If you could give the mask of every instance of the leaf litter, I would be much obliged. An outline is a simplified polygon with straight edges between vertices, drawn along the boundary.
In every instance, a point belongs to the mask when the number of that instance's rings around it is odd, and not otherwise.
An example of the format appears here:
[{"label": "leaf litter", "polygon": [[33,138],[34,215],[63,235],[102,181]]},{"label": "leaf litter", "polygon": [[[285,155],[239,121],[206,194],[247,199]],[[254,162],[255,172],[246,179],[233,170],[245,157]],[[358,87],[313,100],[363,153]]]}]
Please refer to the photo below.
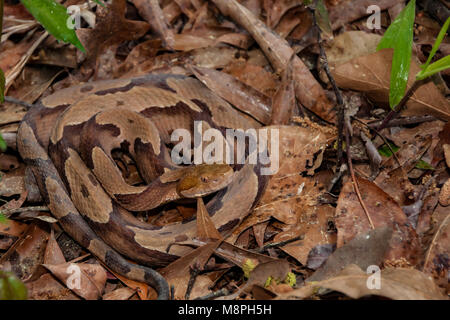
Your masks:
[{"label": "leaf litter", "polygon": [[[333,291],[348,298],[381,297],[392,299],[448,299],[449,262],[450,144],[449,129],[448,70],[416,90],[393,125],[376,133],[370,123],[381,122],[388,111],[392,50],[375,50],[391,19],[402,9],[395,0],[378,1],[383,15],[382,31],[365,28],[366,7],[372,2],[363,0],[324,1],[330,14],[315,27],[310,10],[299,1],[236,0],[132,1],[113,0],[107,7],[96,5],[85,9],[86,18],[76,32],[86,54],[45,34],[22,6],[6,3],[0,65],[7,79],[6,95],[30,104],[62,88],[85,81],[130,77],[151,73],[174,73],[197,77],[211,89],[249,117],[280,131],[280,169],[272,178],[260,202],[230,236],[223,238],[211,221],[202,200],[197,205],[181,204],[144,219],[163,225],[197,217],[198,239],[174,245],[183,248],[181,258],[158,270],[174,288],[174,299],[214,297],[220,299],[327,299],[327,293]],[[2,270],[13,272],[27,286],[29,299],[102,299],[106,300],[153,299],[157,296],[153,288],[113,273],[80,248],[46,214],[28,209],[43,202],[33,194],[33,184],[15,150],[14,135],[27,107],[11,102],[0,105],[0,131],[7,138],[8,149],[0,156],[0,211],[15,210],[0,226],[0,265]],[[348,101],[358,101],[347,121],[353,132],[350,148],[356,178],[350,178],[346,167],[337,162],[336,97],[323,69],[327,63],[338,86]],[[419,71],[418,62],[424,63],[440,27],[428,11],[420,11],[416,16],[411,75]],[[367,286],[369,266],[381,268],[382,290],[373,290]],[[82,275],[79,288],[69,285],[67,268],[79,269]],[[327,59],[320,58],[317,42],[319,27]],[[448,39],[444,39],[437,57],[448,55]],[[387,144],[396,148],[394,152],[380,152]],[[75,252],[74,260],[65,260]]]}]

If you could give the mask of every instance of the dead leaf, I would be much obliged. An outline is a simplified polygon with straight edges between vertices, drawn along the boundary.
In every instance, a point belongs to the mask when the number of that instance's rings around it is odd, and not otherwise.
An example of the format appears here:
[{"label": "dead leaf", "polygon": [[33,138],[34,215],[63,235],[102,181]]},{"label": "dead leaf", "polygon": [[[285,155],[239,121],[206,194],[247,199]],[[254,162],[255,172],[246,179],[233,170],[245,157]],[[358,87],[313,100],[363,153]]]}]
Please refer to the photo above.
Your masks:
[{"label": "dead leaf", "polygon": [[[370,0],[345,0],[329,9],[329,18],[331,22],[333,31],[341,27],[348,23],[371,14],[366,11],[369,6],[374,4],[374,2]],[[380,11],[385,10],[395,5],[398,2],[394,0],[379,0],[375,3],[380,9]]]},{"label": "dead leaf", "polygon": [[133,0],[132,2],[136,7],[143,18],[151,25],[153,29],[163,41],[164,47],[169,50],[174,49],[174,43],[175,43],[173,31],[169,28],[167,24],[163,13],[158,0],[151,0],[147,1],[143,0]]},{"label": "dead leaf", "polygon": [[[367,180],[360,178],[356,178],[362,198],[368,210],[371,219],[375,228],[386,226],[394,229],[386,259],[387,260],[394,260],[405,259],[414,266],[420,256],[421,250],[417,235],[400,206],[396,203],[394,199],[373,183]],[[337,247],[339,248],[359,234],[367,232],[371,227],[368,219],[354,190],[353,182],[350,179],[343,187],[341,191],[336,209],[336,225],[338,232]]]},{"label": "dead leaf", "polygon": [[241,82],[228,74],[214,70],[192,66],[191,69],[198,79],[204,83],[211,90],[243,112],[251,116],[262,123],[267,124],[270,122],[271,108],[270,98],[266,96],[249,86]]},{"label": "dead leaf", "polygon": [[14,273],[23,281],[31,279],[35,274],[38,269],[43,262],[44,253],[47,242],[49,238],[49,232],[46,231],[48,225],[40,223],[32,223],[17,241],[8,250],[0,259],[0,269],[4,271],[10,271]]},{"label": "dead leaf", "polygon": [[376,52],[376,49],[381,38],[381,36],[379,35],[362,31],[347,31],[335,37],[331,43],[330,47],[325,49],[328,62],[330,66],[338,66],[360,56],[371,54]]},{"label": "dead leaf", "polygon": [[[222,71],[229,74],[268,97],[272,97],[279,86],[279,80],[277,75],[267,70],[266,70],[268,62],[264,57],[251,57],[252,53],[261,52],[254,50],[250,52],[248,60],[244,60],[241,58],[227,65]],[[263,61],[251,61],[259,58]]]},{"label": "dead leaf", "polygon": [[421,270],[427,274],[431,274],[436,279],[438,283],[448,287],[449,268],[450,244],[449,234],[450,236],[450,214],[447,209],[447,214],[438,225],[425,256],[424,266]]},{"label": "dead leaf", "polygon": [[55,238],[53,228],[51,231],[49,240],[47,244],[44,256],[44,259],[43,263],[49,265],[58,265],[66,263],[66,260],[61,249],[58,244]]},{"label": "dead leaf", "polygon": [[127,300],[136,293],[136,291],[130,288],[126,287],[122,288],[120,288],[103,295],[102,299],[105,300]]},{"label": "dead leaf", "polygon": [[370,289],[368,285],[371,274],[367,274],[356,265],[350,265],[336,276],[329,279],[309,284],[299,289],[278,296],[277,299],[304,299],[314,294],[319,287],[341,292],[354,299],[358,299],[365,296],[373,295],[380,296],[395,300],[446,300],[447,298],[441,294],[439,290],[432,280],[425,274],[415,269],[397,268],[387,268],[381,271],[381,285],[379,289]]},{"label": "dead leaf", "polygon": [[197,236],[202,239],[210,239],[223,240],[221,235],[215,226],[210,217],[202,199],[203,198],[197,198]]},{"label": "dead leaf", "polygon": [[80,300],[80,298],[54,278],[50,273],[47,273],[42,275],[39,279],[31,282],[27,282],[26,284],[28,291],[28,299],[33,300]]},{"label": "dead leaf", "polygon": [[447,179],[447,180],[442,187],[441,190],[439,198],[439,203],[443,206],[449,206],[450,204],[450,179]]},{"label": "dead leaf", "polygon": [[293,80],[292,67],[292,58],[288,64],[283,73],[282,77],[282,81],[277,91],[272,99],[272,111],[270,124],[275,125],[279,124],[284,125],[288,124],[296,106],[295,93],[295,85]]},{"label": "dead leaf", "polygon": [[65,264],[51,265],[44,264],[45,267],[56,277],[61,281],[66,284],[67,287],[81,297],[87,300],[95,300],[99,298],[103,292],[107,278],[105,269],[100,264],[76,263],[63,263]]},{"label": "dead leaf", "polygon": [[[174,285],[175,289],[175,299],[185,299],[185,295],[190,277],[190,272],[191,268],[198,268],[202,270],[214,251],[220,244],[221,240],[210,242],[194,250],[175,261],[159,271],[164,278],[168,281],[169,285]],[[207,294],[210,290],[201,283],[195,282],[194,289],[199,286],[203,289],[192,293],[191,291],[191,298],[193,298]]]},{"label": "dead leaf", "polygon": [[365,270],[372,265],[380,265],[389,247],[389,243],[392,236],[392,229],[385,227],[381,227],[359,235],[343,246],[335,250],[326,261],[324,265],[313,274],[307,281],[320,281],[331,277],[337,274],[346,267],[351,264],[354,264]]},{"label": "dead leaf", "polygon": [[140,21],[133,21],[125,18],[126,1],[120,0],[113,0],[112,4],[106,8],[98,5],[96,13],[96,25],[94,29],[79,29],[76,31],[79,38],[87,52],[87,57],[82,66],[85,74],[89,76],[94,68],[94,77],[98,79],[107,78],[112,72],[114,65],[109,65],[115,61],[113,58],[117,48],[123,42],[129,40],[137,40],[148,31],[149,27],[147,23]]},{"label": "dead leaf", "polygon": [[[386,49],[372,54],[358,57],[336,67],[331,69],[333,75],[338,86],[344,88],[364,92],[377,103],[387,104],[389,100],[389,91],[390,69],[392,62],[392,49]],[[447,99],[441,94],[432,81],[429,81],[419,87],[410,98],[406,104],[407,109],[401,113],[404,115],[417,115],[430,114],[442,119],[446,120],[450,119],[450,105]],[[420,71],[419,66],[412,59],[408,87],[410,87],[414,81],[416,73]]]},{"label": "dead leaf", "polygon": [[[223,14],[231,16],[234,20],[243,26],[252,36],[259,45],[271,62],[274,68],[278,71],[284,70],[287,65],[289,60],[294,53],[292,49],[286,41],[277,35],[247,9],[234,0],[212,0],[219,8]],[[293,62],[293,73],[296,86],[296,97],[303,105],[325,120],[333,122],[335,118],[335,113],[331,110],[332,106],[320,84],[315,79],[299,57],[295,56]]]}]

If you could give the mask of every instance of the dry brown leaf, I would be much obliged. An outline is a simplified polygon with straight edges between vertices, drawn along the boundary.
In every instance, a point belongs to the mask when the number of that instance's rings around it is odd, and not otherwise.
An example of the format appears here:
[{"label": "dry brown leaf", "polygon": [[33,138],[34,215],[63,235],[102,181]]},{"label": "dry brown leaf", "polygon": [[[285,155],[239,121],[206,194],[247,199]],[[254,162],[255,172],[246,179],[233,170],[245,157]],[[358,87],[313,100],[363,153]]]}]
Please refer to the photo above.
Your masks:
[{"label": "dry brown leaf", "polygon": [[110,272],[118,279],[123,283],[129,288],[135,292],[137,292],[140,299],[143,300],[147,300],[152,296],[156,297],[157,295],[156,291],[148,285],[148,284],[128,279],[112,271],[111,269],[107,268],[109,272]]},{"label": "dry brown leaf", "polygon": [[447,166],[448,167],[450,168],[450,144],[445,144],[443,145],[444,153],[445,157]]},{"label": "dry brown leaf", "polygon": [[0,196],[4,196],[9,197],[15,195],[22,194],[25,190],[24,174],[25,175],[23,168],[16,170],[7,173],[1,176],[0,185]]},{"label": "dry brown leaf", "polygon": [[71,290],[81,297],[87,300],[97,300],[101,295],[105,286],[107,277],[105,269],[100,264],[76,263],[66,263],[58,265],[50,265],[44,264],[45,267],[56,277],[65,284]]},{"label": "dry brown leaf", "polygon": [[359,235],[343,246],[337,249],[330,255],[326,261],[307,281],[320,281],[331,277],[337,274],[350,264],[354,264],[365,270],[372,265],[380,265],[389,247],[389,243],[392,236],[392,229],[385,227],[381,227]]},{"label": "dry brown leaf", "polygon": [[287,275],[290,271],[290,267],[289,263],[285,260],[280,260],[278,261],[271,261],[263,263],[258,264],[250,273],[248,281],[235,293],[226,297],[220,298],[217,300],[232,300],[239,296],[243,292],[251,292],[253,285],[264,286],[270,277],[274,280],[278,282],[284,281]]},{"label": "dry brown leaf", "polygon": [[[190,277],[190,272],[192,268],[196,268],[202,270],[214,251],[221,242],[219,239],[218,241],[210,242],[196,249],[175,261],[159,271],[169,284],[174,286],[175,290],[174,295],[175,299],[184,299],[185,297],[186,291]],[[208,285],[207,287],[203,281],[196,282],[194,286],[195,293],[191,291],[191,299],[209,293]]]},{"label": "dry brown leaf", "polygon": [[[339,87],[364,92],[377,103],[387,104],[389,100],[389,85],[392,60],[392,49],[385,49],[372,54],[358,57],[336,67],[331,69],[333,75]],[[406,104],[407,109],[401,113],[404,115],[417,115],[430,114],[442,119],[446,120],[450,119],[450,104],[431,81],[429,81],[419,87],[410,98]],[[408,87],[414,82],[415,76],[420,69],[413,59],[411,66]]]},{"label": "dry brown leaf", "polygon": [[262,123],[267,125],[270,121],[271,109],[271,103],[270,98],[266,96],[249,86],[241,82],[232,76],[230,75],[216,70],[191,66],[191,69],[195,76],[214,92],[221,97],[229,102],[241,111],[251,116]]},{"label": "dry brown leaf", "polygon": [[63,285],[57,280],[49,273],[46,273],[36,280],[31,282],[27,282],[26,284],[28,291],[28,299],[31,300],[80,300],[80,298],[76,295],[69,289]]},{"label": "dry brown leaf", "polygon": [[57,76],[61,74],[62,70],[58,67],[46,66],[45,68],[32,66],[27,65],[8,91],[8,95],[29,103],[34,103],[51,84]]},{"label": "dry brown leaf", "polygon": [[295,224],[298,220],[297,212],[301,212],[303,206],[312,206],[316,205],[316,200],[318,196],[317,187],[314,179],[300,176],[300,173],[307,171],[308,174],[313,174],[315,169],[320,166],[322,159],[322,152],[326,147],[327,143],[331,136],[323,127],[275,126],[268,126],[269,129],[273,128],[279,130],[279,161],[280,167],[277,173],[271,176],[269,183],[258,205],[250,215],[241,223],[227,240],[229,243],[234,243],[241,232],[255,224],[267,221],[272,217],[287,224]]},{"label": "dry brown leaf", "polygon": [[148,31],[149,27],[147,23],[140,21],[134,21],[125,18],[126,1],[118,0],[113,0],[112,4],[106,8],[98,5],[96,13],[96,25],[94,29],[78,29],[76,32],[87,53],[87,59],[83,64],[81,70],[87,77],[91,75],[92,68],[94,68],[96,78],[107,78],[113,71],[115,60],[114,58],[116,50],[121,43],[128,40],[137,40]]},{"label": "dry brown leaf", "polygon": [[8,250],[0,259],[0,269],[4,271],[12,271],[23,281],[29,280],[36,272],[43,262],[43,258],[46,244],[49,238],[49,233],[46,224],[33,222],[16,242]]},{"label": "dry brown leaf", "polygon": [[266,230],[268,224],[268,220],[267,222],[260,223],[255,225],[252,227],[255,240],[260,248],[263,247],[264,243],[265,230]]},{"label": "dry brown leaf", "polygon": [[197,224],[197,236],[201,239],[210,239],[223,240],[221,235],[215,226],[210,217],[202,199],[203,198],[197,198],[197,214],[196,218]]},{"label": "dry brown leaf", "polygon": [[266,23],[268,27],[273,29],[278,23],[283,15],[290,9],[302,5],[304,1],[298,0],[265,0],[263,1],[267,16]]},{"label": "dry brown leaf", "polygon": [[136,7],[143,18],[150,24],[152,28],[163,41],[163,44],[166,49],[171,50],[174,48],[174,43],[175,43],[173,31],[168,26],[158,0],[132,0],[132,2]]},{"label": "dry brown leaf", "polygon": [[431,242],[425,255],[424,265],[422,269],[426,274],[430,274],[436,279],[438,283],[448,287],[449,267],[450,245],[450,241],[449,237],[450,233],[450,213],[447,208],[447,215],[439,222]]},{"label": "dry brown leaf", "polygon": [[335,37],[331,43],[329,48],[326,48],[326,52],[327,60],[330,66],[338,66],[360,56],[371,54],[375,52],[379,42],[381,40],[381,36],[379,35],[362,31],[347,31]]},{"label": "dry brown leaf", "polygon": [[443,206],[449,206],[450,204],[450,179],[447,179],[447,180],[442,187],[440,193],[439,199],[439,203]]},{"label": "dry brown leaf", "polygon": [[296,106],[295,93],[295,85],[293,80],[292,59],[289,62],[282,75],[282,81],[277,91],[274,95],[272,99],[272,111],[270,124],[275,125],[279,124],[284,125],[288,124]]},{"label": "dry brown leaf", "polygon": [[[247,9],[234,0],[212,0],[218,6],[222,13],[231,17],[248,31],[259,45],[271,62],[274,68],[279,72],[285,69],[294,52],[287,42],[270,29]],[[293,61],[293,73],[296,86],[296,97],[303,105],[325,120],[332,122],[335,120],[335,114],[332,110],[332,105],[326,96],[322,87],[313,76],[300,58],[296,56]]]},{"label": "dry brown leaf", "polygon": [[290,243],[280,248],[280,249],[297,260],[304,265],[307,264],[309,252],[316,246],[322,244],[336,244],[336,234],[332,232],[328,231],[329,227],[329,222],[333,221],[334,211],[335,211],[333,207],[328,205],[306,206],[298,213],[299,217],[297,223],[290,228],[276,235],[274,239],[275,242],[286,241],[302,235],[301,240]]},{"label": "dry brown leaf", "polygon": [[126,287],[122,288],[120,288],[110,292],[103,295],[102,299],[105,300],[127,300],[136,293],[136,291],[130,288]]},{"label": "dry brown leaf", "polygon": [[[368,15],[367,10],[368,7],[374,4],[373,0],[346,0],[329,9],[329,18],[331,22],[333,31],[341,27],[348,23],[356,20],[360,18]],[[378,0],[376,4],[381,10],[385,10],[397,4],[398,0]]]},{"label": "dry brown leaf", "polygon": [[55,238],[53,229],[52,228],[50,235],[50,237],[45,250],[44,259],[43,263],[49,265],[58,265],[66,263],[66,261],[62,251],[57,242]]},{"label": "dry brown leaf", "polygon": [[308,284],[304,287],[278,296],[277,299],[304,299],[314,294],[319,287],[341,292],[354,299],[358,299],[365,296],[374,295],[380,296],[395,300],[446,300],[447,298],[441,294],[438,288],[432,280],[425,274],[415,269],[397,268],[388,268],[381,271],[381,284],[380,289],[369,289],[367,284],[370,279],[371,274],[367,274],[356,265],[350,265],[338,275],[332,278],[325,280]]},{"label": "dry brown leaf", "polygon": [[[386,226],[393,228],[394,232],[390,243],[390,247],[386,256],[386,260],[394,260],[405,259],[413,265],[416,264],[420,256],[421,250],[417,235],[401,208],[395,201],[395,200],[372,182],[358,177],[357,181],[361,195],[369,214],[375,228]],[[367,216],[363,209],[354,189],[353,183],[350,179],[343,187],[341,191],[336,209],[336,226],[338,230],[337,248],[341,247],[356,236],[367,232],[371,227]]]}]

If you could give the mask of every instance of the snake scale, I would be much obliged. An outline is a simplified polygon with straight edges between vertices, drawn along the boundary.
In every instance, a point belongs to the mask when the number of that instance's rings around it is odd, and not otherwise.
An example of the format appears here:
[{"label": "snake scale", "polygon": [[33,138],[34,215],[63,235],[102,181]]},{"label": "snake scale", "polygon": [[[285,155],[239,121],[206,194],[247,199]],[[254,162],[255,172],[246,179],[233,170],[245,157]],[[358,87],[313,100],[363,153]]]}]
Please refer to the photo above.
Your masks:
[{"label": "snake scale", "polygon": [[[207,204],[207,210],[220,233],[225,236],[230,233],[255,206],[265,187],[267,178],[259,174],[258,165],[244,164],[230,170],[227,165],[178,167],[171,164],[166,146],[170,141],[170,135],[177,127],[192,131],[194,121],[202,121],[206,127],[216,128],[222,132],[227,128],[249,129],[261,127],[259,123],[238,111],[194,78],[177,75],[146,75],[139,78],[106,80],[87,83],[60,90],[42,99],[31,108],[22,121],[18,131],[17,147],[22,157],[31,169],[45,202],[66,232],[112,270],[130,279],[147,283],[157,290],[159,299],[168,299],[170,290],[163,277],[151,267],[163,267],[179,257],[175,254],[165,251],[171,243],[188,240],[196,236],[196,225],[194,220],[162,227],[144,223],[129,211],[145,211],[184,196],[194,198],[218,190]],[[142,186],[130,186],[125,181],[110,154],[115,148],[131,154],[146,185]],[[139,264],[131,263],[126,259],[130,259]]]}]

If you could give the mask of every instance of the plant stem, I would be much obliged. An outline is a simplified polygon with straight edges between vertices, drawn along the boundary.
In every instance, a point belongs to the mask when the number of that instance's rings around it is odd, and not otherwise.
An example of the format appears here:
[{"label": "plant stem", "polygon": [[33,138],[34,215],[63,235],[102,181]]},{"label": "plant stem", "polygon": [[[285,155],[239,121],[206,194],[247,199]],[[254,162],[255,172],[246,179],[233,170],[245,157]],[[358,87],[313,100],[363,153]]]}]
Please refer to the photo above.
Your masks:
[{"label": "plant stem", "polygon": [[[331,73],[328,63],[327,57],[322,43],[321,32],[320,28],[317,23],[315,13],[316,3],[313,7],[308,7],[312,15],[313,23],[314,28],[317,30],[318,36],[318,44],[320,51],[320,57],[323,63],[323,67],[326,74],[334,91],[338,105],[337,120],[338,137],[337,144],[337,162],[338,166],[342,164],[343,154],[344,127],[344,102],[342,94],[336,83],[334,78]],[[318,1],[316,0],[315,3]]]},{"label": "plant stem", "polygon": [[416,80],[399,103],[397,106],[395,106],[393,110],[391,110],[377,129],[379,131],[387,127],[388,123],[399,115],[399,113],[415,90],[422,84],[422,80],[418,81]]}]

